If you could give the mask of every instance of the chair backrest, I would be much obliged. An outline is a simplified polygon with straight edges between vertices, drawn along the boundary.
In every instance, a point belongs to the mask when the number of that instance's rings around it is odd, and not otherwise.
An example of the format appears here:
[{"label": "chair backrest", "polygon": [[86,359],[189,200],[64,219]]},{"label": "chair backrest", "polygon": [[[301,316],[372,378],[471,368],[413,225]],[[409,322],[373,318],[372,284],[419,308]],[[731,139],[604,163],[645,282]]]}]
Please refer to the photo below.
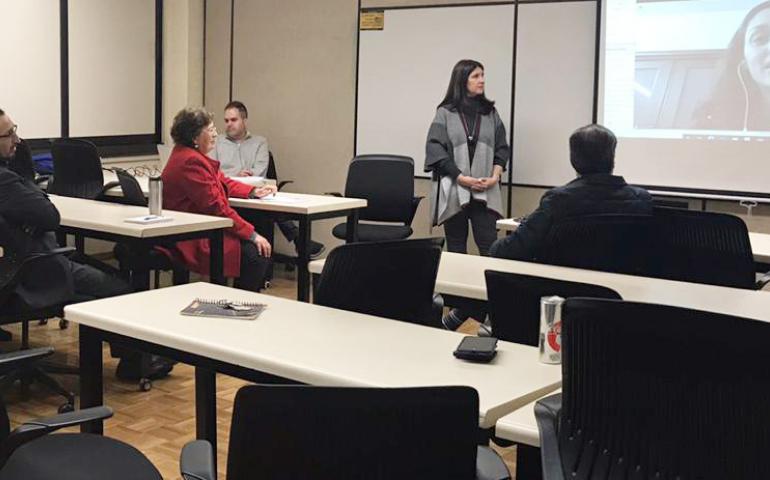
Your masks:
[{"label": "chair backrest", "polygon": [[666,208],[655,208],[654,213],[656,221],[656,254],[661,255],[660,263],[662,270],[659,276],[663,278],[731,287],[753,289],[755,284],[755,266],[747,227],[743,220],[736,216],[727,214]]},{"label": "chair backrest", "polygon": [[265,178],[274,180],[278,179],[274,158],[272,151],[269,151],[268,166],[265,176]]},{"label": "chair backrest", "polygon": [[581,297],[621,299],[620,295],[612,289],[596,285],[534,276],[487,270],[485,272],[488,302],[488,312],[494,336],[502,340],[534,346],[538,346],[540,321],[540,301],[542,297],[556,295],[564,298]]},{"label": "chair backrest", "polygon": [[35,177],[35,171],[31,148],[27,142],[22,139],[17,146],[14,156],[9,160],[9,169],[13,171],[22,177],[28,180],[34,181]]},{"label": "chair backrest", "polygon": [[118,178],[122,192],[121,203],[139,206],[147,206],[148,202],[140,185],[136,178],[125,170],[120,168],[113,168]]},{"label": "chair backrest", "polygon": [[172,151],[173,147],[172,145],[161,144],[157,144],[157,148],[159,160],[159,168],[161,172],[167,163]]},{"label": "chair backrest", "polygon": [[565,302],[562,314],[562,357],[563,383],[562,406],[557,434],[562,467],[566,478],[585,480],[600,478],[610,480],[643,479],[751,479],[770,478],[770,428],[770,368],[770,325],[760,321],[666,306],[593,299],[571,299]]},{"label": "chair backrest", "polygon": [[326,260],[315,296],[315,303],[335,308],[416,323],[432,324],[433,294],[444,239],[427,238],[381,242],[354,243],[342,245],[332,250]]},{"label": "chair backrest", "polygon": [[53,178],[48,187],[48,191],[58,195],[82,198],[94,199],[101,193],[104,186],[104,180],[102,170],[101,160],[95,145],[88,141],[76,139],[61,139],[54,142],[52,146],[52,152],[54,167]]},{"label": "chair backrest", "polygon": [[554,224],[549,231],[540,255],[535,259],[542,263],[619,273],[648,276],[655,276],[657,272],[656,258],[650,246],[654,233],[653,215],[633,214],[600,214],[566,218]]},{"label": "chair backrest", "polygon": [[388,480],[399,479],[476,479],[476,434],[478,426],[478,394],[470,387],[401,388],[395,389],[276,386],[243,386],[236,395],[231,428],[227,468],[227,480],[252,480],[303,479],[307,480],[346,479]]},{"label": "chair backrest", "polygon": [[391,222],[399,222],[409,226],[413,212],[414,184],[414,162],[412,158],[403,156],[379,154],[375,155],[362,155],[354,157],[349,167],[345,190],[346,197],[367,199],[367,207],[359,212],[360,220]]}]

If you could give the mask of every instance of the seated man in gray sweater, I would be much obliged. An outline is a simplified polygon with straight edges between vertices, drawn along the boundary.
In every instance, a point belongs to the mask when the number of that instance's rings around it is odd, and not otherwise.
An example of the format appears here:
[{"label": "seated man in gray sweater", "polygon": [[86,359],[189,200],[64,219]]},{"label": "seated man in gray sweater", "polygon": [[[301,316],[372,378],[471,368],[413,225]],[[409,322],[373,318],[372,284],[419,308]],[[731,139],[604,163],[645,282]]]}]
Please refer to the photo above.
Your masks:
[{"label": "seated man in gray sweater", "polygon": [[[210,153],[210,157],[219,161],[222,172],[229,177],[260,176],[265,177],[268,170],[270,154],[267,141],[264,137],[252,135],[247,129],[248,111],[245,105],[239,101],[232,101],[225,106],[225,115],[226,135],[217,136],[215,147]],[[276,222],[279,228],[288,241],[294,242],[298,235],[298,227],[294,222],[287,220],[280,220]],[[323,244],[311,240],[309,252],[311,258],[317,258],[325,249]]]},{"label": "seated man in gray sweater", "polygon": [[[651,195],[644,189],[627,184],[622,176],[613,175],[616,143],[616,137],[610,130],[600,125],[592,124],[577,129],[569,139],[570,161],[577,174],[576,178],[565,185],[548,190],[541,199],[539,207],[524,219],[513,233],[494,242],[490,249],[490,256],[527,261],[536,260],[540,248],[553,225],[563,218],[599,214],[650,214],[653,207]],[[473,312],[453,309],[442,320],[446,328],[455,330],[470,316],[480,320],[486,315],[482,312]]]}]

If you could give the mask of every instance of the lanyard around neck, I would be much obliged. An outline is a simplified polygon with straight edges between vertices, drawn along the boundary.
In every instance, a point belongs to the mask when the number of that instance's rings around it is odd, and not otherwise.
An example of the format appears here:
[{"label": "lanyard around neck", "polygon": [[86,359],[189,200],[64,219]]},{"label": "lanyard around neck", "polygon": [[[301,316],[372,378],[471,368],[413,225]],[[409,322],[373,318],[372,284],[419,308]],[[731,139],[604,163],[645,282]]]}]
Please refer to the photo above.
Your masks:
[{"label": "lanyard around neck", "polygon": [[460,110],[459,112],[461,121],[466,135],[468,144],[475,144],[478,139],[480,128],[481,121],[480,120],[480,114],[481,113],[477,112],[474,118],[474,124],[470,129],[469,127],[464,113]]}]

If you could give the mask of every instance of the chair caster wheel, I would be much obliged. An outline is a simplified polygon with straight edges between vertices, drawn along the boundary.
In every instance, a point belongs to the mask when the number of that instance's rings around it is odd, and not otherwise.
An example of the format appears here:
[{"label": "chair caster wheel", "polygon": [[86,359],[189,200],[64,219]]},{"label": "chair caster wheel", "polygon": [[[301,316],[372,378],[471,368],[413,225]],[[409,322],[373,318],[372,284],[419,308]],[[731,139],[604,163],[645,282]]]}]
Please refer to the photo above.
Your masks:
[{"label": "chair caster wheel", "polygon": [[141,378],[139,382],[139,387],[140,391],[146,392],[151,390],[152,388],[152,380],[151,380],[147,378]]},{"label": "chair caster wheel", "polygon": [[58,413],[60,414],[69,413],[74,411],[74,407],[73,403],[69,402],[66,403],[61,405],[58,409]]},{"label": "chair caster wheel", "polygon": [[59,328],[62,330],[67,329],[69,324],[69,321],[65,319],[60,319],[59,322]]},{"label": "chair caster wheel", "polygon": [[48,319],[40,319],[38,323],[38,325],[47,325],[48,323]]},{"label": "chair caster wheel", "polygon": [[264,289],[269,289],[271,286],[271,281],[268,280],[264,282]]}]

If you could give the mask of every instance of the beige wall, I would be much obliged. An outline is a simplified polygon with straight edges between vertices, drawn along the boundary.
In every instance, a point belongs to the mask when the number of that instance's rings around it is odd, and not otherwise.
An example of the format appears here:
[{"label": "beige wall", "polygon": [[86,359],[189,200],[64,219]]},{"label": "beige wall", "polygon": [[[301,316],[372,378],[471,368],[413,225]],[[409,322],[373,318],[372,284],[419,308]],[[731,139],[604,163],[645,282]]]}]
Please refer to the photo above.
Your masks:
[{"label": "beige wall", "polygon": [[163,104],[162,137],[165,143],[171,143],[169,131],[175,114],[181,109],[187,106],[201,106],[203,101],[203,0],[166,0],[164,3],[163,32]]},{"label": "beige wall", "polygon": [[[250,127],[252,131],[266,136],[276,157],[279,176],[297,182],[288,188],[294,191],[317,193],[343,190],[347,167],[353,152],[353,127],[355,92],[355,67],[357,2],[353,0],[328,0],[312,2],[301,0],[236,0],[234,48],[234,98],[244,101],[250,108]],[[208,0],[206,55],[206,105],[220,117],[222,108],[229,98],[229,65],[230,19],[229,0]],[[415,194],[425,196],[413,225],[417,236],[443,235],[440,228],[431,230],[428,219],[428,179],[415,179]],[[513,215],[517,216],[532,212],[544,190],[533,188],[515,188],[513,192]],[[468,3],[468,0],[362,0],[362,7]],[[752,230],[770,231],[770,206],[756,208],[753,219],[746,219]],[[337,243],[329,233],[335,221],[323,221],[314,226],[314,237],[327,243]],[[746,210],[730,202],[709,202],[709,208],[743,215]]]}]

